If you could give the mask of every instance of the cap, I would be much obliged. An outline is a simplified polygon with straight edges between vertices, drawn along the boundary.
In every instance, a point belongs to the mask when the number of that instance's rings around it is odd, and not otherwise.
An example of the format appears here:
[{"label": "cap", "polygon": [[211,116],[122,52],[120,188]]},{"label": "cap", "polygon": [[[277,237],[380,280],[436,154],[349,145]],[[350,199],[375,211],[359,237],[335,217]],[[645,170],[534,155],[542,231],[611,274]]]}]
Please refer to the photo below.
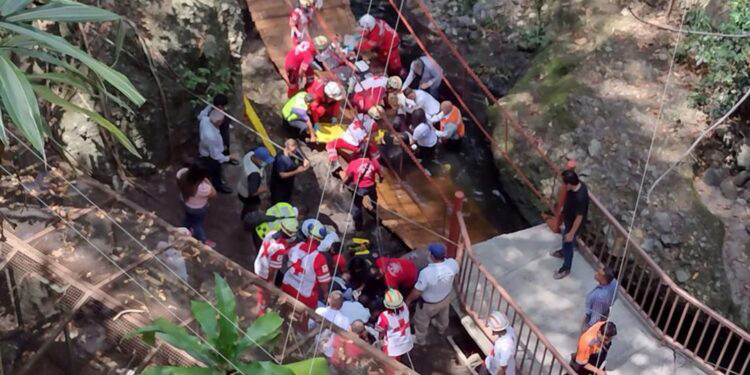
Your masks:
[{"label": "cap", "polygon": [[400,308],[403,304],[403,296],[398,290],[394,289],[390,289],[385,293],[384,300],[384,306],[389,309],[395,309]]},{"label": "cap", "polygon": [[506,316],[502,312],[498,311],[493,311],[490,315],[487,320],[487,327],[491,329],[491,330],[495,332],[504,330],[508,328],[509,322]]},{"label": "cap", "polygon": [[254,152],[254,156],[262,160],[264,163],[269,164],[273,162],[274,158],[271,156],[269,150],[264,147],[257,147]]},{"label": "cap", "polygon": [[429,251],[432,256],[437,258],[441,258],[445,257],[446,250],[445,246],[441,243],[433,243],[428,246]]}]

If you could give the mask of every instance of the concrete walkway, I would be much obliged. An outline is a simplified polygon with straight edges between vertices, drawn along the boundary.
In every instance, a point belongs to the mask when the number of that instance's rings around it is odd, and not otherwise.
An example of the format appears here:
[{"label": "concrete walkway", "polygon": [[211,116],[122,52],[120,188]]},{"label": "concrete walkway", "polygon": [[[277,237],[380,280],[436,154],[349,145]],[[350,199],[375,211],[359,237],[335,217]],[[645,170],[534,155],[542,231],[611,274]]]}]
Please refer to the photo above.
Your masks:
[{"label": "concrete walkway", "polygon": [[[594,268],[576,251],[571,275],[561,280],[555,280],[552,273],[560,267],[562,261],[549,255],[550,252],[559,248],[561,241],[560,235],[552,233],[544,224],[521,231],[497,237],[474,246],[475,253],[487,269],[539,327],[562,355],[568,358],[569,354],[575,351],[584,313],[583,307],[586,294],[596,283],[593,278]],[[685,357],[659,342],[624,301],[618,300],[612,310],[612,320],[617,324],[619,333],[615,339],[607,361],[608,373],[616,375],[705,374]]]}]

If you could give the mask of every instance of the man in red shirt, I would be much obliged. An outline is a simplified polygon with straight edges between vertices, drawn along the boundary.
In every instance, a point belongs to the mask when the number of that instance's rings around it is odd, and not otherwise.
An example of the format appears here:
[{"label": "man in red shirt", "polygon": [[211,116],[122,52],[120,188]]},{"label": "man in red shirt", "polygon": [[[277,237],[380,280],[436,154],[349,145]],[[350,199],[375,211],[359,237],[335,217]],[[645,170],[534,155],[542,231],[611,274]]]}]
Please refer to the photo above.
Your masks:
[{"label": "man in red shirt", "polygon": [[312,82],[314,78],[314,71],[312,65],[316,52],[313,45],[310,41],[304,40],[296,44],[287,54],[285,60],[285,69],[287,77],[288,91],[287,93],[290,98],[299,91],[304,88]]},{"label": "man in red shirt", "polygon": [[382,106],[384,97],[386,93],[386,87],[388,82],[388,78],[383,76],[374,75],[363,80],[354,86],[354,93],[352,96],[352,103],[353,105],[359,113],[366,113],[372,108],[376,106]]},{"label": "man in red shirt", "polygon": [[317,307],[319,289],[323,291],[323,300],[327,299],[330,284],[332,280],[325,256],[317,250],[319,243],[327,234],[326,229],[322,226],[310,232],[311,236],[307,240],[293,247],[289,252],[289,267],[284,276],[281,289],[286,293],[295,298],[313,310]]},{"label": "man in red shirt", "polygon": [[376,261],[376,265],[379,271],[378,278],[383,279],[386,286],[393,289],[398,289],[402,294],[407,295],[415,285],[418,278],[418,271],[416,265],[412,260],[401,258],[395,258],[379,257]]},{"label": "man in red shirt", "polygon": [[382,19],[377,19],[367,13],[359,19],[358,24],[363,36],[358,48],[363,52],[372,51],[376,53],[380,63],[387,66],[387,73],[394,75],[403,75],[402,66],[399,49],[400,41],[400,37],[396,31]]},{"label": "man in red shirt", "polygon": [[346,170],[342,187],[350,184],[354,192],[354,204],[352,208],[352,215],[355,225],[355,230],[360,232],[363,228],[363,201],[365,196],[369,197],[373,206],[377,206],[377,199],[376,182],[382,180],[381,169],[379,162],[363,156],[362,158],[356,159],[349,163]]},{"label": "man in red shirt", "polygon": [[317,124],[326,115],[331,117],[333,123],[340,114],[340,102],[345,97],[343,89],[339,83],[320,78],[312,82],[307,88],[307,92],[313,95],[314,99],[309,105],[309,109],[313,122]]}]

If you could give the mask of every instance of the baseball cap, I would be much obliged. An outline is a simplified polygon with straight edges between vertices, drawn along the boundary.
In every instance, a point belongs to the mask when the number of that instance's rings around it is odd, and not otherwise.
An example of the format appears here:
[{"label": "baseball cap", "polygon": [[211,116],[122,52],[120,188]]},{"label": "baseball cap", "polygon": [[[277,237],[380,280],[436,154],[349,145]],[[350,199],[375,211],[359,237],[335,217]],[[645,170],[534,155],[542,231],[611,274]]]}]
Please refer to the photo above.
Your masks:
[{"label": "baseball cap", "polygon": [[445,246],[441,243],[433,243],[428,246],[429,251],[432,256],[437,258],[441,258],[445,257],[446,250]]},{"label": "baseball cap", "polygon": [[270,152],[266,148],[261,146],[261,147],[256,148],[254,152],[254,156],[258,157],[260,159],[265,163],[268,164],[272,163],[274,159],[273,158],[270,154]]}]

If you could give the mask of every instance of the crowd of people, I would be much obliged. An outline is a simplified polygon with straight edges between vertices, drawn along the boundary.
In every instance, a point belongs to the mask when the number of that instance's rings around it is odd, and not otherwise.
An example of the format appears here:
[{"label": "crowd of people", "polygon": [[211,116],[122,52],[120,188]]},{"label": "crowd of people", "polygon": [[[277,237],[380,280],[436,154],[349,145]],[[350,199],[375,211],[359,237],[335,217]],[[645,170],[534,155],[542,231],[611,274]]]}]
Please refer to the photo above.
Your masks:
[{"label": "crowd of people", "polygon": [[[288,99],[281,109],[282,127],[289,135],[275,157],[264,146],[250,150],[238,161],[229,154],[229,120],[224,112],[229,98],[220,94],[199,115],[200,146],[198,162],[177,172],[178,183],[185,208],[184,224],[198,240],[211,247],[216,244],[207,238],[202,227],[209,201],[218,193],[229,194],[233,191],[222,175],[222,164],[242,165],[236,188],[242,207],[240,218],[253,239],[257,252],[254,262],[254,273],[315,311],[327,321],[381,348],[388,356],[408,363],[410,350],[427,344],[431,324],[441,336],[447,331],[454,279],[460,268],[455,260],[447,257],[445,245],[437,243],[428,246],[429,264],[420,271],[411,259],[385,257],[373,252],[366,238],[340,238],[334,226],[327,226],[291,204],[295,177],[309,169],[311,164],[299,148],[299,140],[317,142],[317,131],[323,122],[336,124],[350,119],[342,135],[324,146],[333,170],[341,170],[342,188],[352,190],[352,219],[356,233],[364,230],[364,200],[377,204],[376,186],[382,179],[381,154],[374,135],[381,129],[393,130],[388,135],[410,146],[427,171],[438,144],[449,150],[460,148],[465,131],[461,110],[449,100],[439,100],[444,71],[430,56],[421,56],[410,63],[408,72],[402,67],[399,34],[385,21],[366,14],[358,20],[358,33],[349,45],[329,41],[325,36],[312,37],[308,28],[318,5],[315,0],[300,0],[289,16],[292,45],[285,60]],[[616,288],[613,272],[604,269],[595,276],[599,285],[588,296],[582,336],[573,361],[582,374],[604,374],[601,363],[616,331],[614,324],[606,321]],[[564,234],[562,249],[552,254],[565,260],[554,276],[561,279],[571,272],[574,242],[586,218],[588,199],[586,187],[572,170],[562,175],[569,192],[562,211]],[[493,349],[479,371],[483,374],[515,374],[516,336],[507,317],[497,310],[487,318],[487,327],[496,337]],[[334,367],[344,368],[363,351],[322,326],[317,340]],[[340,74],[331,73],[342,65],[352,73],[348,82],[342,82]],[[258,314],[266,308],[265,296],[258,290]],[[357,58],[371,56],[369,66],[362,67]],[[270,204],[265,205],[261,196],[270,192]],[[312,319],[306,329],[317,328]],[[380,68],[383,74],[372,72]]]}]

